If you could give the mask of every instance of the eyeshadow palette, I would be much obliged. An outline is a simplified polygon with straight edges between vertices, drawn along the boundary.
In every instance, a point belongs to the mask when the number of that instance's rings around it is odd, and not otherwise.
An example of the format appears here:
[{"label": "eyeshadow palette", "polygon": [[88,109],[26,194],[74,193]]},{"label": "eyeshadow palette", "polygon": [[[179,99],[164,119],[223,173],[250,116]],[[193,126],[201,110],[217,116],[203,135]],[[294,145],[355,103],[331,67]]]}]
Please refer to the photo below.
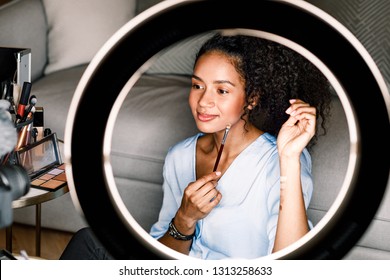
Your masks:
[{"label": "eyeshadow palette", "polygon": [[33,180],[31,182],[31,187],[34,187],[46,190],[55,190],[63,186],[67,183],[65,171],[65,164],[63,164],[57,167],[56,167],[37,177]]},{"label": "eyeshadow palette", "polygon": [[26,169],[31,181],[31,187],[50,191],[54,191],[67,184],[65,170],[65,165],[62,161],[58,145],[58,141],[55,132],[49,135],[36,142],[19,149],[16,153],[18,163]]}]

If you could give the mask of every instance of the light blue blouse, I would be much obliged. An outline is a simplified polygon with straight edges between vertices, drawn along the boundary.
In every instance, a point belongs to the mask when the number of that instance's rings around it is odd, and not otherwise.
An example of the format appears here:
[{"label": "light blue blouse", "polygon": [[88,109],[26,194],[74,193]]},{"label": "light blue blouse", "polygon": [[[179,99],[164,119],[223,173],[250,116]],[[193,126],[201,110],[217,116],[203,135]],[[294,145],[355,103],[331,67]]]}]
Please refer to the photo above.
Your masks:
[{"label": "light blue blouse", "polygon": [[[222,194],[222,200],[205,218],[197,222],[195,234],[189,256],[206,259],[243,258],[249,259],[264,256],[271,253],[273,247],[279,210],[280,188],[280,175],[279,160],[276,143],[276,138],[265,132],[239,154],[220,179],[217,187]],[[204,134],[200,133],[180,142],[170,148],[166,157],[163,173],[164,180],[163,187],[164,198],[158,221],[152,227],[150,233],[156,240],[165,234],[171,220],[175,215],[180,205],[184,189],[192,182],[196,180],[196,140]],[[306,208],[308,207],[312,194],[313,186],[311,172],[311,158],[306,148],[301,157],[301,174],[302,186]]]}]

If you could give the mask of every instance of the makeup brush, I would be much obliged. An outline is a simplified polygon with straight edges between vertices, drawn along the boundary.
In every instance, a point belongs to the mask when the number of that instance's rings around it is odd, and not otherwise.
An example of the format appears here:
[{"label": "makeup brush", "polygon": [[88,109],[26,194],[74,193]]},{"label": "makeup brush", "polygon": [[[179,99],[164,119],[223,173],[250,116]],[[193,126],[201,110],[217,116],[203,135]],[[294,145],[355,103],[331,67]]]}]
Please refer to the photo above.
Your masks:
[{"label": "makeup brush", "polygon": [[[16,151],[25,146],[31,143],[31,137],[32,123],[27,124],[29,125],[24,125],[18,134],[18,139],[14,150]],[[32,107],[30,111],[27,116],[26,121],[31,119],[32,118],[35,111],[35,107]]]},{"label": "makeup brush", "polygon": [[217,169],[222,153],[227,136],[230,130],[231,126],[229,123],[226,127],[224,134],[219,150],[216,160],[213,170],[214,173]]},{"label": "makeup brush", "polygon": [[24,115],[20,121],[20,122],[24,122],[26,121],[29,114],[35,106],[37,102],[37,99],[35,95],[32,95],[29,100],[29,106],[25,111]]}]

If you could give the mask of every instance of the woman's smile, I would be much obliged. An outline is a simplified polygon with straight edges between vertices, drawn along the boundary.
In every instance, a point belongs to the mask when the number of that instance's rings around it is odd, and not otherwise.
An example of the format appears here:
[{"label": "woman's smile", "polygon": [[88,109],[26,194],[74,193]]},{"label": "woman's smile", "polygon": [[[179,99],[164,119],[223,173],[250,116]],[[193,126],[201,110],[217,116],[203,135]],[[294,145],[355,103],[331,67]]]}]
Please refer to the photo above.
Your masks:
[{"label": "woman's smile", "polygon": [[197,115],[197,119],[202,122],[208,122],[213,120],[219,116],[217,115],[211,114],[199,113],[198,111]]}]

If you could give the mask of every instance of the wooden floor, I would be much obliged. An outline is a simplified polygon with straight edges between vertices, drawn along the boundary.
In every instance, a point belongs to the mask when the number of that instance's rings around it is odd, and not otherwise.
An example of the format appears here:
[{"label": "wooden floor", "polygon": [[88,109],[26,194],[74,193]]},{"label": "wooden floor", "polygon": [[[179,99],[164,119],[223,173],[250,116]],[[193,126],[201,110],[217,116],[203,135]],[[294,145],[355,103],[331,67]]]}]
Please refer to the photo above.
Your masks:
[{"label": "wooden floor", "polygon": [[[42,228],[41,233],[41,258],[51,260],[58,260],[69,241],[73,235],[73,233],[66,232],[49,229]],[[35,247],[35,227],[18,224],[14,224],[12,228],[12,254],[18,255],[21,250],[25,250],[29,256],[36,256]],[[0,249],[6,249],[6,230],[1,228],[0,233]]]}]

